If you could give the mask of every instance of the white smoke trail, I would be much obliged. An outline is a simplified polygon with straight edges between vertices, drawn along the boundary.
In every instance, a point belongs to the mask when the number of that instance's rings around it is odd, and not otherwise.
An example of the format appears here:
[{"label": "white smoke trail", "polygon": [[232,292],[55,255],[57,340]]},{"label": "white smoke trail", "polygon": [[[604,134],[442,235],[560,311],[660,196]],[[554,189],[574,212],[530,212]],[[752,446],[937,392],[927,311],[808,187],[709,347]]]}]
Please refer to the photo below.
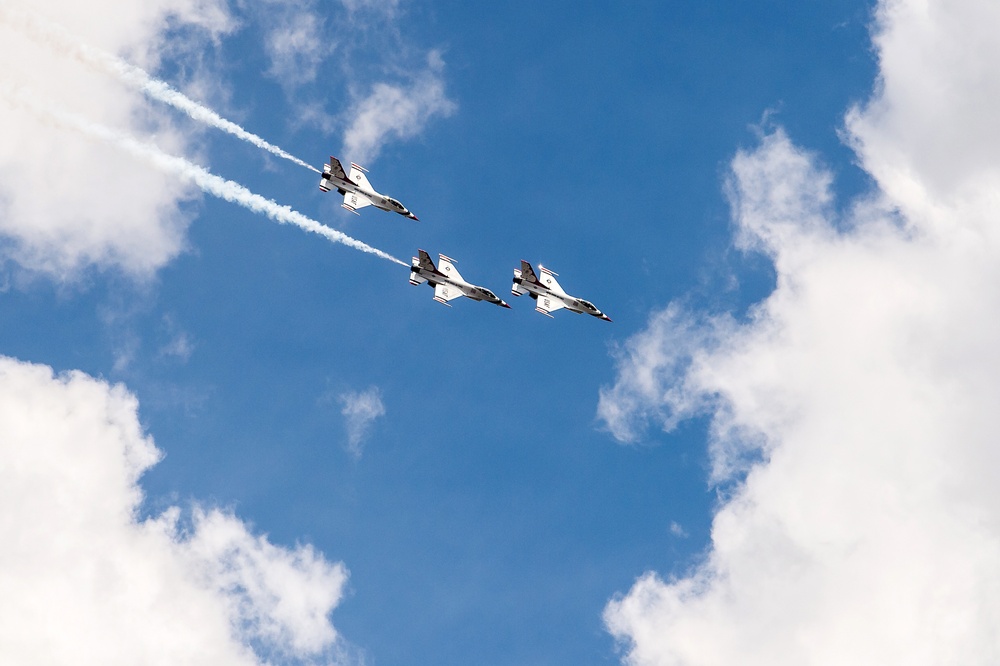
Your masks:
[{"label": "white smoke trail", "polygon": [[123,83],[141,91],[149,97],[172,106],[196,120],[226,132],[273,154],[318,173],[318,169],[230,121],[223,118],[213,111],[189,98],[166,83],[154,78],[144,70],[108,53],[84,44],[63,28],[39,16],[0,5],[0,20],[38,43],[54,48],[60,53],[114,77]]},{"label": "white smoke trail", "polygon": [[106,126],[84,120],[76,115],[52,109],[35,100],[22,90],[0,85],[0,95],[14,106],[28,110],[42,120],[57,126],[75,130],[95,138],[106,141],[159,169],[193,182],[205,192],[265,215],[277,222],[292,224],[312,233],[316,233],[333,242],[340,243],[404,266],[408,264],[384,252],[318,222],[286,206],[252,192],[243,186],[215,175],[183,158],[167,154],[154,145],[141,142]]}]

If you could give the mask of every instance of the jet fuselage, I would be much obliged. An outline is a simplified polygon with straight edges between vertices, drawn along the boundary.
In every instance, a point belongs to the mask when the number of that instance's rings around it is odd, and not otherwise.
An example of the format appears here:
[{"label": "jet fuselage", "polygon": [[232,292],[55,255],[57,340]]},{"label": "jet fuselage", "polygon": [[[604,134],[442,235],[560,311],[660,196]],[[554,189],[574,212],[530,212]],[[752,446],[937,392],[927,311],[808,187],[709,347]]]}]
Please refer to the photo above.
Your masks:
[{"label": "jet fuselage", "polygon": [[[442,284],[445,289],[455,289],[471,299],[478,301],[485,301],[505,307],[510,307],[487,288],[472,284],[463,279],[454,277],[436,269],[432,271],[416,266],[412,266],[410,271],[435,287]],[[445,298],[449,295],[445,292]]]},{"label": "jet fuselage", "polygon": [[549,310],[559,309],[552,307],[552,301],[558,301],[566,309],[578,314],[587,314],[608,321],[612,320],[590,302],[550,288],[544,283],[547,279],[551,284],[554,280],[543,270],[540,276],[534,281],[522,278],[522,271],[515,268],[512,293],[518,296],[527,293],[542,305],[537,309],[547,314]]},{"label": "jet fuselage", "polygon": [[[369,204],[388,212],[394,212],[414,220],[419,219],[396,199],[382,194],[376,191],[364,175],[361,168],[353,164],[349,175],[344,172],[343,168],[337,159],[335,168],[333,164],[324,165],[324,170],[320,183],[320,189],[324,191],[336,190],[345,197],[344,206],[353,212]],[[332,163],[336,158],[331,158]]]}]

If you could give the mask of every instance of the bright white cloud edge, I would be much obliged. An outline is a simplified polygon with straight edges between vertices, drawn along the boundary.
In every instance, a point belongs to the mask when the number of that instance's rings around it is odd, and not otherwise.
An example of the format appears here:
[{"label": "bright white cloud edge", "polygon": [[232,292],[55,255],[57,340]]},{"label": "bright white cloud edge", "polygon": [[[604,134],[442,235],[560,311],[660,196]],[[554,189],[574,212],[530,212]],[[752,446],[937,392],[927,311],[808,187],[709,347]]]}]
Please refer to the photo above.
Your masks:
[{"label": "bright white cloud edge", "polygon": [[[182,204],[196,195],[191,186],[169,175],[142,168],[110,146],[38,122],[23,111],[0,103],[0,234],[4,237],[0,256],[33,273],[42,273],[62,281],[74,281],[86,268],[115,269],[144,280],[183,250],[190,217]],[[0,25],[0,64],[4,86],[28,89],[52,105],[127,132],[156,135],[158,144],[170,153],[185,153],[190,140],[175,128],[168,112],[110,78],[21,35],[9,25]],[[196,51],[234,26],[222,0],[154,0],[138,3],[115,0],[98,0],[84,4],[60,0],[40,4],[22,0],[10,0],[10,9],[38,13],[70,29],[94,47],[113,54],[125,53],[139,65],[154,69],[162,42],[161,30],[169,19],[176,32],[170,46],[175,51]]]},{"label": "bright white cloud edge", "polygon": [[882,76],[872,101],[848,114],[846,136],[879,189],[837,216],[830,172],[778,130],[733,160],[730,188],[738,245],[767,253],[774,261],[778,285],[744,324],[671,306],[652,316],[649,327],[622,346],[617,383],[602,390],[600,416],[621,440],[640,439],[649,420],[669,428],[693,413],[711,414],[710,448],[715,480],[741,480],[715,513],[708,556],[689,573],[666,579],[650,571],[605,608],[606,625],[623,646],[628,664],[994,664],[1000,657],[1000,493],[994,479],[1000,456],[996,441],[1000,391],[1000,229],[995,221],[1000,189],[1000,137],[991,128],[1000,110],[1000,47],[988,27],[1000,24],[1000,5],[983,0],[882,1],[875,36]]},{"label": "bright white cloud edge", "polygon": [[328,616],[342,598],[348,574],[342,564],[329,562],[308,544],[289,548],[274,545],[228,511],[197,507],[187,515],[176,506],[145,520],[139,516],[142,494],[138,479],[162,456],[139,424],[137,400],[122,385],[111,385],[76,371],[56,376],[50,368],[0,356],[0,568],[0,662],[14,664],[46,663],[155,664],[199,663],[253,665],[274,657],[294,663],[331,663],[339,653],[338,636]]}]

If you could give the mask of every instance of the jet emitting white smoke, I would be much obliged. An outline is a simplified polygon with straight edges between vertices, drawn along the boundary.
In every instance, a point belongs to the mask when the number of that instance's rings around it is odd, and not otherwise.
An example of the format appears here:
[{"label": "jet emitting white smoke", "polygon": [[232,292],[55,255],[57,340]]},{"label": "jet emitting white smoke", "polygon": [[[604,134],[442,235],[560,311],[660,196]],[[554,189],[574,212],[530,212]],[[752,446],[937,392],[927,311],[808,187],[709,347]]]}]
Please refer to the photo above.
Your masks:
[{"label": "jet emitting white smoke", "polygon": [[230,121],[223,118],[213,111],[189,98],[166,83],[153,77],[144,70],[125,61],[118,57],[87,45],[70,34],[67,30],[39,16],[0,5],[0,21],[28,37],[84,64],[114,77],[123,83],[141,91],[149,97],[167,104],[183,112],[193,119],[221,130],[264,150],[318,173],[318,169]]},{"label": "jet emitting white smoke", "polygon": [[277,222],[292,224],[312,233],[316,233],[330,240],[379,257],[403,266],[408,264],[380,250],[320,223],[286,206],[252,192],[240,184],[222,178],[183,158],[167,154],[154,145],[142,142],[106,126],[88,121],[73,114],[52,109],[33,99],[25,91],[7,86],[0,86],[0,96],[16,107],[25,109],[44,122],[81,132],[88,136],[108,142],[161,170],[191,181],[205,192],[265,215]]}]

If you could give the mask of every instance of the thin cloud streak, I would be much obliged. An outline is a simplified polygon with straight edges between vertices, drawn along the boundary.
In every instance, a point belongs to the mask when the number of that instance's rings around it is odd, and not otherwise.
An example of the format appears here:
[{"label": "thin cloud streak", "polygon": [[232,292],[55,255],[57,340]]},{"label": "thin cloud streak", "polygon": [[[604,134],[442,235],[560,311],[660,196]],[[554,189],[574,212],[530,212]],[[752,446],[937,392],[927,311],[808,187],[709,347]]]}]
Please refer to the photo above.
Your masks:
[{"label": "thin cloud streak", "polygon": [[278,223],[292,224],[310,232],[318,234],[333,242],[342,244],[403,266],[407,264],[391,255],[320,223],[290,208],[256,194],[239,184],[215,175],[183,158],[166,154],[154,145],[143,143],[105,126],[87,121],[72,114],[50,109],[33,100],[25,92],[2,87],[0,94],[13,105],[28,110],[41,119],[63,127],[78,131],[94,138],[108,142],[161,170],[191,181],[205,192],[265,215]]},{"label": "thin cloud streak", "polygon": [[387,412],[381,399],[381,393],[377,387],[373,386],[363,392],[349,391],[340,395],[339,400],[343,406],[341,413],[345,418],[348,435],[348,449],[355,458],[360,458],[364,441],[372,424]]},{"label": "thin cloud streak", "polygon": [[318,169],[230,121],[223,118],[215,112],[189,98],[166,83],[153,77],[144,70],[113,55],[86,45],[60,26],[51,23],[36,15],[0,6],[0,21],[40,44],[50,47],[59,53],[72,58],[88,66],[112,76],[121,82],[139,90],[151,98],[169,105],[183,112],[193,119],[226,132],[257,147],[320,174]]}]

